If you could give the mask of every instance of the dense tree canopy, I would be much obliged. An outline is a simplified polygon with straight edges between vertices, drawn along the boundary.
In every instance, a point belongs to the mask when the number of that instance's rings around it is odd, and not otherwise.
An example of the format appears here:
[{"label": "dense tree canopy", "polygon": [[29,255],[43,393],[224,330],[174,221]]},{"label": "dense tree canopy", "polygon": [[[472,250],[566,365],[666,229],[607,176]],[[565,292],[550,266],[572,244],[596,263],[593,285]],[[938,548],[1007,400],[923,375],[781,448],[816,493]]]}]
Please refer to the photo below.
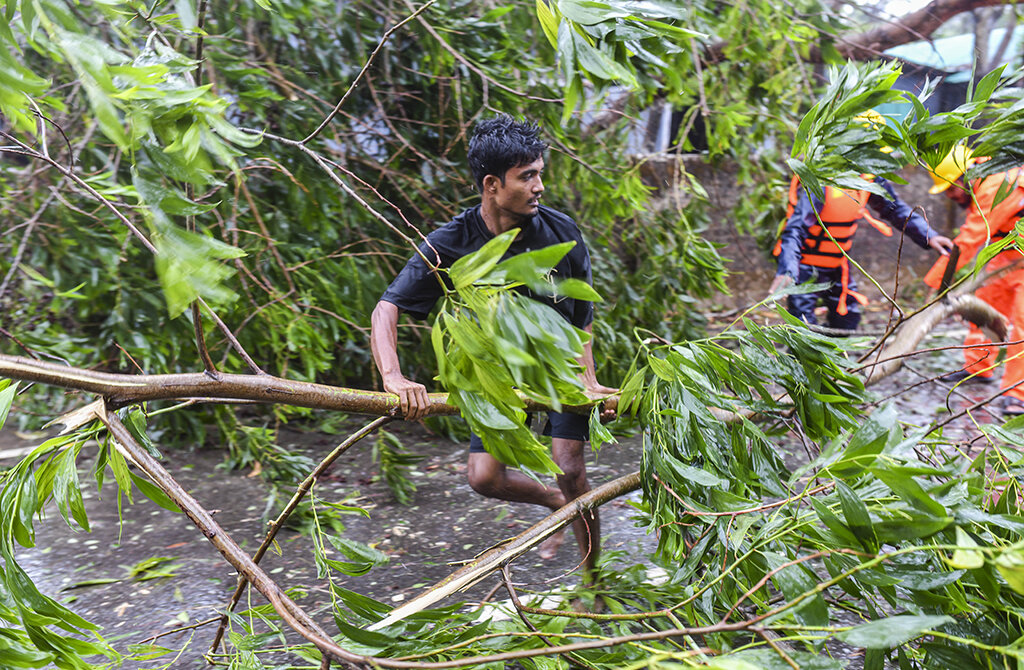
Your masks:
[{"label": "dense tree canopy", "polygon": [[[5,666],[81,668],[122,658],[89,623],[37,590],[17,564],[16,546],[33,546],[33,516],[51,501],[67,522],[87,529],[76,460],[83,449],[98,450],[91,476],[185,510],[222,554],[272,603],[278,625],[299,631],[308,643],[298,657],[368,667],[478,667],[515,658],[523,667],[843,667],[816,652],[836,636],[867,650],[865,666],[881,667],[886,656],[906,667],[986,667],[1020,658],[1021,621],[1020,426],[1013,422],[984,433],[991,449],[966,462],[943,436],[941,426],[903,426],[891,408],[872,410],[856,343],[833,340],[789,322],[765,328],[742,318],[722,333],[707,334],[696,301],[726,287],[722,259],[702,232],[711,220],[702,186],[675,163],[669,198],[644,179],[647,157],[636,142],[644,111],[664,100],[684,111],[679,150],[699,118],[707,141],[706,161],[731,161],[748,194],[729,217],[748,229],[767,230],[778,218],[777,192],[793,170],[814,190],[824,183],[864,187],[863,172],[894,177],[905,163],[935,164],[956,141],[969,140],[994,159],[977,171],[1003,169],[1024,157],[1024,106],[1008,70],[977,78],[962,107],[930,115],[917,96],[892,89],[899,65],[872,61],[886,47],[928,35],[959,12],[993,3],[940,0],[892,25],[858,25],[823,2],[493,1],[486,0],[177,2],[10,0],[0,21],[0,209],[0,375],[0,419],[37,427],[69,410],[71,433],[47,441],[3,478],[0,658]],[[652,586],[626,570],[609,590],[610,615],[572,620],[542,612],[549,646],[520,622],[495,627],[508,658],[452,607],[386,620],[387,606],[349,591],[335,590],[337,632],[326,633],[180,490],[150,453],[191,437],[225,445],[237,466],[257,463],[281,487],[304,480],[311,465],[275,446],[272,432],[247,425],[258,410],[203,400],[267,401],[265,415],[328,421],[316,408],[388,415],[394,402],[377,394],[367,340],[369,311],[423,234],[476,199],[464,160],[467,135],[476,121],[499,112],[538,120],[551,141],[546,200],[577,218],[591,242],[600,303],[595,332],[603,379],[622,386],[621,411],[645,431],[640,471],[586,504],[643,487],[642,513],[658,539],[668,582]],[[554,262],[540,255],[515,270],[498,265],[493,247],[459,266],[434,331],[411,321],[401,330],[404,362],[423,381],[434,376],[476,430],[509,430],[507,459],[541,472],[551,467],[542,447],[504,425],[531,404],[579,403],[572,362],[582,337],[571,329],[498,339],[508,319],[544,324],[508,292],[509,281],[528,283]],[[850,122],[862,110],[895,100],[912,104],[914,113],[878,128]],[[381,556],[340,541],[349,562],[324,560],[326,572],[368,570]],[[779,454],[787,434],[813,446],[811,461],[793,473]],[[915,311],[893,297],[898,326]],[[836,615],[847,607],[862,613],[854,625]],[[457,411],[438,396],[435,415]],[[1010,236],[985,253],[1017,243]]]}]

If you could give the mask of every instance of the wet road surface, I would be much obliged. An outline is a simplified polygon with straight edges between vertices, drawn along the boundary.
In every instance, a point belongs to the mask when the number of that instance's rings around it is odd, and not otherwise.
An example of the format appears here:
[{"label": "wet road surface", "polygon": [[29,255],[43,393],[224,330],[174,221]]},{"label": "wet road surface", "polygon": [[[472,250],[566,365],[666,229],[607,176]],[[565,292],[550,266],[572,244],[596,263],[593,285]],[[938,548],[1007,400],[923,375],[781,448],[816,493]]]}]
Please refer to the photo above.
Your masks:
[{"label": "wet road surface", "polygon": [[[224,608],[236,586],[235,572],[184,515],[168,512],[138,494],[133,504],[123,503],[119,526],[116,490],[108,483],[98,495],[94,484],[84,491],[92,533],[69,528],[55,512],[37,524],[37,550],[23,550],[17,557],[40,589],[101,626],[106,637],[124,635],[117,648],[212,618]],[[341,577],[335,583],[395,606],[452,573],[462,562],[529,527],[547,514],[543,508],[486,499],[470,489],[465,476],[466,446],[433,436],[420,427],[394,423],[385,428],[400,437],[407,449],[423,457],[411,472],[417,488],[412,505],[398,505],[384,483],[374,480],[375,469],[370,458],[372,435],[341,457],[312,491],[322,500],[364,507],[371,515],[343,515],[343,537],[368,544],[390,555],[390,562],[361,577]],[[250,555],[259,545],[265,532],[264,519],[277,514],[267,509],[267,486],[258,479],[220,468],[223,451],[203,450],[189,453],[168,451],[163,465],[207,510],[216,510],[215,519]],[[330,595],[317,572],[310,541],[292,529],[278,534],[279,552],[271,550],[259,565],[283,588],[302,591],[294,599],[324,625],[330,629]],[[513,579],[526,590],[578,584],[578,555],[570,532],[556,558],[544,561],[533,550],[513,563]],[[654,550],[657,540],[635,525],[630,501],[640,497],[637,492],[602,507],[603,549],[641,557]],[[638,469],[640,442],[636,437],[608,445],[587,460],[592,487]],[[157,643],[176,650],[193,641],[170,668],[207,668],[202,656],[212,640],[214,625],[162,636]],[[319,460],[345,437],[283,430],[279,442]],[[498,583],[494,576],[452,599],[479,601]],[[0,450],[23,446],[5,430],[0,435]],[[174,657],[166,656],[146,664],[131,664],[139,668],[162,668]],[[149,571],[138,573],[139,563],[153,557],[164,558]],[[84,448],[79,472],[93,466]],[[250,603],[259,606],[266,601],[254,591]]]}]

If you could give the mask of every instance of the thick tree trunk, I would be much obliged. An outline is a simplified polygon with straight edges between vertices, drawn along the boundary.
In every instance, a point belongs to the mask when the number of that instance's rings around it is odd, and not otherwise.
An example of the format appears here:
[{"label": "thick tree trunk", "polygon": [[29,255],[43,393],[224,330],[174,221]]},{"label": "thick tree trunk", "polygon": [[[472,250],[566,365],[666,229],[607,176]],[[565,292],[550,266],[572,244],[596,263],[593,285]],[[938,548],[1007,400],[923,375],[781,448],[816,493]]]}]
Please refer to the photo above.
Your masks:
[{"label": "thick tree trunk", "polygon": [[873,384],[894,373],[900,368],[904,359],[914,351],[922,339],[940,322],[955,314],[981,327],[992,331],[996,342],[1005,341],[1008,334],[1006,320],[996,310],[972,294],[966,294],[939,301],[911,317],[899,327],[887,346],[868,360],[865,378],[865,385]]}]

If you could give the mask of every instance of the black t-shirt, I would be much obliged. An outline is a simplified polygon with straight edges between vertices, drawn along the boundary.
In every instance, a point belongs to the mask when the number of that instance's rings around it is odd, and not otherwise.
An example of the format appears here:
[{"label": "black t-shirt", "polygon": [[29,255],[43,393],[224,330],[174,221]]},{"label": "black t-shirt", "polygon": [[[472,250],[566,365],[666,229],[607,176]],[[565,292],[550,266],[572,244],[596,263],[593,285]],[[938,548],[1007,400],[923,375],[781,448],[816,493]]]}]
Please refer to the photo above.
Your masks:
[{"label": "black t-shirt", "polygon": [[[522,253],[573,240],[575,245],[555,267],[552,273],[555,279],[577,278],[592,284],[592,273],[588,249],[575,222],[564,214],[545,206],[540,206],[537,213],[521,228],[522,232],[511,245],[503,259]],[[430,233],[419,249],[429,259],[436,259],[434,249],[440,257],[441,267],[448,267],[461,257],[478,250],[494,237],[482,220],[479,205],[463,212],[448,223]],[[419,255],[414,254],[380,299],[392,303],[415,318],[425,319],[443,293],[437,278]],[[584,328],[593,321],[593,302],[561,297],[539,296],[521,288],[524,293],[537,300],[551,306],[576,327]]]}]

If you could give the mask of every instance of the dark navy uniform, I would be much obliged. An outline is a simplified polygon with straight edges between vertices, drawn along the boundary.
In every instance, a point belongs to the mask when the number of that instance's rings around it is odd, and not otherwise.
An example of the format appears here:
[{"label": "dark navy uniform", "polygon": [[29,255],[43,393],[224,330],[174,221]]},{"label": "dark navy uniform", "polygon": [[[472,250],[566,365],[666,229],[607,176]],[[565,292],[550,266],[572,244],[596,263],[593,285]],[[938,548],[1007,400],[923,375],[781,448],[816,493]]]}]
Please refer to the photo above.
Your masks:
[{"label": "dark navy uniform", "polygon": [[[857,291],[856,281],[851,277],[846,253],[851,248],[858,221],[865,220],[885,235],[892,236],[892,230],[883,221],[904,232],[914,242],[923,248],[928,248],[928,240],[938,235],[921,215],[900,199],[888,181],[878,177],[872,180],[886,191],[888,198],[865,191],[855,191],[826,187],[824,200],[811,196],[794,176],[790,189],[789,216],[775,250],[778,260],[777,274],[792,277],[797,284],[827,282],[830,286],[822,292],[788,296],[788,311],[799,319],[815,325],[814,310],[820,299],[828,306],[828,327],[852,331],[856,329],[861,317],[861,306],[867,299]],[[819,216],[827,229],[827,233],[818,221]],[[869,207],[878,218],[867,212]]]}]

